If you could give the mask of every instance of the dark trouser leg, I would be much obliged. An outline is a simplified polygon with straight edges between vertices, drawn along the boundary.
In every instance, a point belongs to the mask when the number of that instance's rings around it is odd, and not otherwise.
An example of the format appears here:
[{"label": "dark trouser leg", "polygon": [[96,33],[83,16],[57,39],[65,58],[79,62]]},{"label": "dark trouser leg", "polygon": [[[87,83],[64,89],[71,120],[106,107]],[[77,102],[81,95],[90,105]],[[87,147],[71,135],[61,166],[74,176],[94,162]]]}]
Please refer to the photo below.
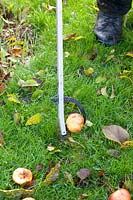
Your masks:
[{"label": "dark trouser leg", "polygon": [[132,0],[97,0],[98,8],[99,6],[100,11],[104,12],[108,14],[123,15],[124,15],[130,10],[131,6]]},{"label": "dark trouser leg", "polygon": [[124,15],[128,12],[131,7],[132,0],[97,0],[98,5],[99,9],[99,13],[98,14],[96,23],[94,28],[94,32],[98,40],[103,43],[109,45],[114,45],[119,41],[121,37],[122,31],[123,15]]}]

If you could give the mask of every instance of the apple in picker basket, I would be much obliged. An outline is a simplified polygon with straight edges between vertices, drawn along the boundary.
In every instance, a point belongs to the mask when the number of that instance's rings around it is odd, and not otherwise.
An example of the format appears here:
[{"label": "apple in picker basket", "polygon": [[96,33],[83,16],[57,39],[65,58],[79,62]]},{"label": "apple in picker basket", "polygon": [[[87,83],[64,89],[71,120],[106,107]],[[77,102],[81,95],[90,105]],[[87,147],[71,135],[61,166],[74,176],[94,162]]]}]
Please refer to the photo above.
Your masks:
[{"label": "apple in picker basket", "polygon": [[130,200],[131,199],[130,192],[129,194],[128,190],[122,188],[120,189],[119,189],[114,192],[110,195],[108,200]]},{"label": "apple in picker basket", "polygon": [[84,125],[84,118],[81,114],[77,113],[72,113],[70,114],[69,114],[66,120],[66,124],[68,131],[73,132],[71,133],[76,133],[80,132]]}]

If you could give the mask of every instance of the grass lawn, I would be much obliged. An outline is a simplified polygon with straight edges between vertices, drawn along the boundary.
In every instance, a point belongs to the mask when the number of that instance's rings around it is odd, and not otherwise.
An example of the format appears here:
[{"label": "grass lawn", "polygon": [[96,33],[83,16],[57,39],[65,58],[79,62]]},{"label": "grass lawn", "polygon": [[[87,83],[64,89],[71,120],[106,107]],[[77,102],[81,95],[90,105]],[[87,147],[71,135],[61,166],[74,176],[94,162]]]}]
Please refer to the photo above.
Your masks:
[{"label": "grass lawn", "polygon": [[[111,192],[109,188],[118,189],[120,181],[126,177],[130,178],[133,173],[133,147],[123,148],[117,143],[106,138],[103,133],[102,127],[108,125],[118,125],[124,128],[130,134],[130,140],[133,140],[133,68],[133,62],[132,57],[125,55],[133,50],[133,14],[132,10],[127,14],[123,30],[123,34],[121,42],[117,46],[107,47],[97,42],[93,32],[97,11],[95,0],[68,0],[63,5],[63,30],[64,38],[68,34],[70,38],[64,41],[64,90],[65,96],[69,96],[78,99],[85,109],[87,118],[94,125],[84,127],[80,133],[71,135],[75,141],[79,143],[74,145],[69,142],[61,142],[59,136],[57,104],[52,102],[51,98],[57,96],[57,69],[56,46],[56,13],[54,8],[50,9],[49,5],[56,6],[55,1],[32,0],[3,0],[0,9],[2,18],[0,20],[0,32],[1,36],[0,40],[1,48],[0,68],[6,71],[7,75],[4,79],[6,86],[5,92],[0,97],[0,144],[3,137],[4,145],[0,145],[0,190],[7,190],[21,188],[12,181],[12,175],[14,170],[19,167],[24,167],[30,169],[34,176],[34,185],[35,193],[31,196],[37,200],[80,200],[82,194],[88,194],[84,199],[93,200],[107,200]],[[53,184],[37,186],[43,181],[49,168],[60,162],[61,166],[58,178]],[[77,178],[77,171],[85,167],[90,170],[92,174],[88,179],[80,182]],[[22,87],[17,83],[21,80],[25,81],[36,77],[39,82],[37,87]],[[29,118],[37,113],[41,114],[42,118],[40,123],[34,125],[26,126],[26,123]],[[69,112],[72,112],[78,109],[72,104],[65,104],[65,118]],[[50,153],[47,149],[49,144],[62,151]],[[19,99],[19,103],[10,100],[8,94],[14,94]],[[89,75],[85,74],[90,67],[95,71]],[[119,156],[111,155],[109,149],[119,153]],[[12,199],[12,197],[3,197],[0,192],[0,200]],[[108,96],[100,93],[102,88],[105,92],[105,86]],[[115,96],[111,97],[113,87]],[[66,171],[72,179],[66,177]],[[99,176],[103,171],[103,177]],[[0,83],[4,81],[1,77]],[[15,197],[13,199],[23,199]],[[69,35],[76,34],[73,37]]]}]

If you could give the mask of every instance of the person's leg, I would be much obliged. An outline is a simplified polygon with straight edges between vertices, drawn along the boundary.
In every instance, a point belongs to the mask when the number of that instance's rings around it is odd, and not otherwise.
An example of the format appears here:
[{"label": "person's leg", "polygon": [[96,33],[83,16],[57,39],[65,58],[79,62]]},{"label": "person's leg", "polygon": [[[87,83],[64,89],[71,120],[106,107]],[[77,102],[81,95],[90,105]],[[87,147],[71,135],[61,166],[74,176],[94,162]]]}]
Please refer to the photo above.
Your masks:
[{"label": "person's leg", "polygon": [[94,32],[97,37],[99,41],[108,45],[113,45],[117,43],[120,39],[122,31],[122,27],[123,17],[129,10],[131,8],[131,4],[132,0],[97,0],[97,3],[100,11],[99,12],[97,17],[97,21],[94,28]]},{"label": "person's leg", "polygon": [[101,11],[108,14],[123,15],[124,15],[128,12],[131,7],[131,4],[132,0],[97,0],[97,4],[100,10]]}]

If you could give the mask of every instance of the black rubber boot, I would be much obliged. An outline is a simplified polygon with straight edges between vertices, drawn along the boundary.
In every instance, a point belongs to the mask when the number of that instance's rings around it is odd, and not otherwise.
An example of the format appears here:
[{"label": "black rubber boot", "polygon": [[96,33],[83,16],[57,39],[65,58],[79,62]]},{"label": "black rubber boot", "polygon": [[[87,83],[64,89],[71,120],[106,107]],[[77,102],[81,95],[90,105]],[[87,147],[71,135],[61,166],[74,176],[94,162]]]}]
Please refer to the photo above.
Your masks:
[{"label": "black rubber boot", "polygon": [[101,11],[99,11],[97,18],[97,20],[94,28],[94,32],[98,40],[103,43],[107,45],[115,45],[120,40],[122,32],[122,28],[123,16],[119,15],[109,15]]}]

